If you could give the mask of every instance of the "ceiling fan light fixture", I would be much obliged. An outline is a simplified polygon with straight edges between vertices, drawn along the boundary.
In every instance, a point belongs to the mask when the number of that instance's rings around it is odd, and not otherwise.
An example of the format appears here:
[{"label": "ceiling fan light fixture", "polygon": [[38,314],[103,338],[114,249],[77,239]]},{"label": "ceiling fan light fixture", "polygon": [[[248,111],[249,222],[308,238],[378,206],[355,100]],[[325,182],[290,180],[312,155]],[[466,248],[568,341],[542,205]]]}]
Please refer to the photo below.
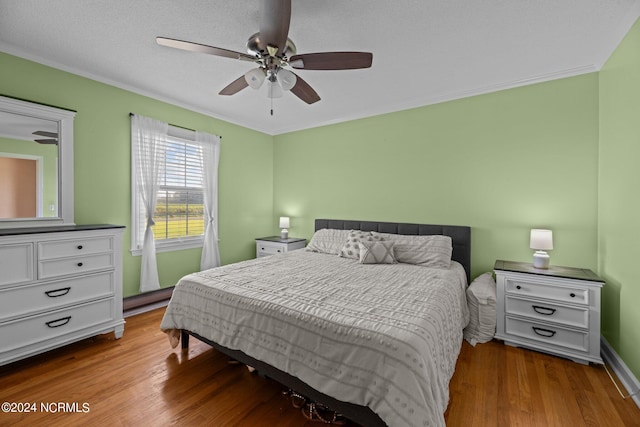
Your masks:
[{"label": "ceiling fan light fixture", "polygon": [[281,86],[284,91],[288,91],[292,89],[295,85],[297,80],[296,75],[292,72],[288,70],[281,68],[277,74],[277,78]]},{"label": "ceiling fan light fixture", "polygon": [[259,89],[262,85],[266,77],[265,69],[260,68],[255,68],[248,71],[244,76],[247,83],[251,88],[255,89]]}]

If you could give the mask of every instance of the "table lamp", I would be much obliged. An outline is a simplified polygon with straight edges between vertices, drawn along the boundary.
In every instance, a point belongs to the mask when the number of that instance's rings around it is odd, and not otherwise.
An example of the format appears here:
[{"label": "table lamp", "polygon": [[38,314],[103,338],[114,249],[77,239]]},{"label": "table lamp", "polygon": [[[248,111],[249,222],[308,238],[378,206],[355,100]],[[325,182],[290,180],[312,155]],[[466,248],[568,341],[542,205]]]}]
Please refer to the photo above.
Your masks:
[{"label": "table lamp", "polygon": [[280,217],[279,220],[279,226],[281,229],[281,239],[284,239],[283,240],[288,238],[288,229],[290,226],[290,218],[288,217]]},{"label": "table lamp", "polygon": [[532,229],[530,236],[530,248],[536,250],[533,257],[533,267],[541,269],[549,269],[549,256],[546,251],[553,249],[553,244],[552,231],[545,229]]}]

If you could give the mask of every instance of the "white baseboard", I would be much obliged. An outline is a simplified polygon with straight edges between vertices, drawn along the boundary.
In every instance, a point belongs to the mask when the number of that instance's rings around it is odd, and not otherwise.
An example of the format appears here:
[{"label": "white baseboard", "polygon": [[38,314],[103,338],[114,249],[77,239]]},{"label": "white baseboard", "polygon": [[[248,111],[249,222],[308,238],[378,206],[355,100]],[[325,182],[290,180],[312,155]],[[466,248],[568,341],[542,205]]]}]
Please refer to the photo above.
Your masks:
[{"label": "white baseboard", "polygon": [[[640,388],[640,383],[624,362],[606,340],[604,337],[601,337],[601,354],[605,363],[612,369],[626,390],[628,394],[636,393]],[[636,394],[631,398],[640,409],[640,394]]]}]

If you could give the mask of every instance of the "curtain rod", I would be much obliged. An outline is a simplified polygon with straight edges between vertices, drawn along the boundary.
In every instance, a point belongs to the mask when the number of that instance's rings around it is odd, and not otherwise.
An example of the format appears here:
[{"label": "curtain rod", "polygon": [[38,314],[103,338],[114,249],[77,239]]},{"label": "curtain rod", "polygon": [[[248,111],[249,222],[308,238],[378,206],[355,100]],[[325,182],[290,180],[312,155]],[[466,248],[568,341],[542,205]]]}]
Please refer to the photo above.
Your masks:
[{"label": "curtain rod", "polygon": [[[196,130],[182,126],[169,123],[167,123],[171,126],[183,129],[194,132],[196,132]],[[130,117],[136,114],[131,112],[129,113]],[[222,136],[217,136],[221,139],[222,139]]]}]

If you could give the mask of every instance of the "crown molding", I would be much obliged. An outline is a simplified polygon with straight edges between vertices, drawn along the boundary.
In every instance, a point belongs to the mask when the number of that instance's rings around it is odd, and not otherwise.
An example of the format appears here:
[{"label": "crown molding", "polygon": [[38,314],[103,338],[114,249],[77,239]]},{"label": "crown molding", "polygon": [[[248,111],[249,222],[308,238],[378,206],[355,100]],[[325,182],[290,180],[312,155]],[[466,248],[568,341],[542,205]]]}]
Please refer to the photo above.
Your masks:
[{"label": "crown molding", "polygon": [[278,128],[274,130],[273,135],[276,135],[320,127],[361,119],[413,109],[485,94],[497,92],[540,83],[597,72],[598,68],[593,64],[586,65],[544,74],[536,75],[525,78],[472,89],[468,90],[430,97],[416,98],[392,105],[383,107],[376,107],[360,114],[355,115],[344,116],[339,119],[326,121],[310,127],[288,127]]},{"label": "crown molding", "polygon": [[415,98],[395,104],[383,106],[377,106],[357,114],[346,115],[336,119],[320,122],[310,126],[290,126],[267,128],[263,128],[235,120],[223,112],[206,110],[188,104],[172,98],[115,81],[100,75],[89,73],[63,64],[26,53],[0,42],[0,51],[43,65],[47,66],[134,93],[179,107],[242,127],[272,136],[315,128],[417,108],[441,103],[520,87],[599,71],[597,64],[590,64],[549,73],[531,76],[526,78],[436,96]]}]

